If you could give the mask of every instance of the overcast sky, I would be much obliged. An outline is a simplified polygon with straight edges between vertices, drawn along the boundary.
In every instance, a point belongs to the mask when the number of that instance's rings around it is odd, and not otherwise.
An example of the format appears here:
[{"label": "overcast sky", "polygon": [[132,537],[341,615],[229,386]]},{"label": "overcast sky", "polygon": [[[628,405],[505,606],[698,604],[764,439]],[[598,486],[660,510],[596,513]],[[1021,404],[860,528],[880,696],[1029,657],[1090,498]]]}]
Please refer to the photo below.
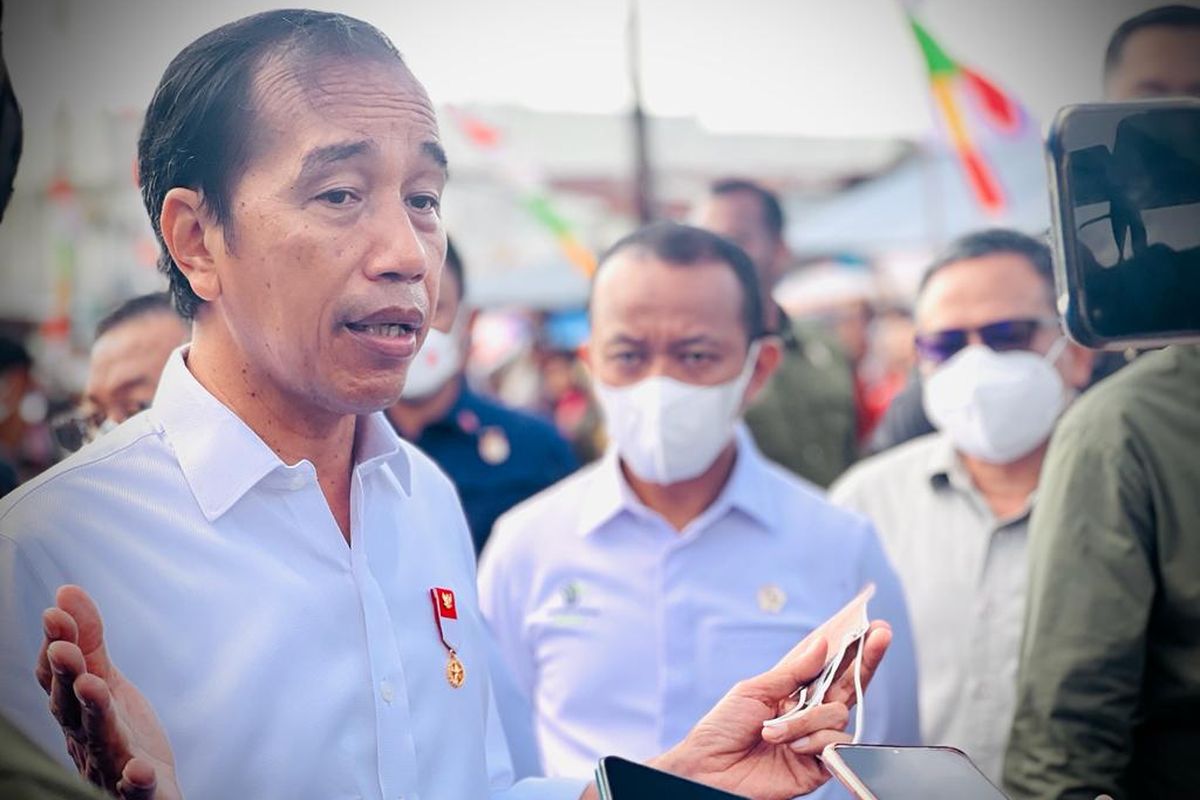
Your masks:
[{"label": "overcast sky", "polygon": [[[715,129],[860,137],[920,136],[929,124],[923,69],[898,0],[640,0],[645,96],[651,113],[696,115]],[[611,112],[625,108],[631,96],[625,74],[627,3],[622,0],[351,0],[308,5],[345,11],[375,23],[393,38],[437,103],[517,103],[544,110]],[[32,127],[48,124],[54,109],[66,103],[83,118],[96,108],[142,110],[169,59],[194,37],[226,21],[280,4],[259,0],[44,0],[9,4],[3,46]],[[1157,3],[1134,0],[926,0],[915,5],[920,16],[952,54],[991,75],[1044,119],[1065,103],[1096,99],[1103,45],[1120,20]]]}]

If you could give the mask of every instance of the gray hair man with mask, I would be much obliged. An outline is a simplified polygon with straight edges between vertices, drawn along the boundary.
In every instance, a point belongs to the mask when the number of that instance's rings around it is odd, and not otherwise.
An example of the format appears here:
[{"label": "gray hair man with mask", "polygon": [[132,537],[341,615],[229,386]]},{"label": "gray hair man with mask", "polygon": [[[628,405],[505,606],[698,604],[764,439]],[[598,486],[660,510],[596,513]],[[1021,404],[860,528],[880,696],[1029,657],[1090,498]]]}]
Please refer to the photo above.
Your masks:
[{"label": "gray hair man with mask", "polygon": [[1089,377],[1092,355],[1065,338],[1055,313],[1051,252],[1044,243],[1010,230],[989,230],[958,239],[925,273],[916,305],[917,349],[925,386],[924,407],[938,430],[857,465],[830,490],[833,502],[861,511],[874,522],[905,587],[916,640],[923,740],[930,745],[946,744],[964,749],[992,780],[998,780],[1015,701],[1016,672],[1024,612],[1027,525],[1047,443],[1061,411]]}]

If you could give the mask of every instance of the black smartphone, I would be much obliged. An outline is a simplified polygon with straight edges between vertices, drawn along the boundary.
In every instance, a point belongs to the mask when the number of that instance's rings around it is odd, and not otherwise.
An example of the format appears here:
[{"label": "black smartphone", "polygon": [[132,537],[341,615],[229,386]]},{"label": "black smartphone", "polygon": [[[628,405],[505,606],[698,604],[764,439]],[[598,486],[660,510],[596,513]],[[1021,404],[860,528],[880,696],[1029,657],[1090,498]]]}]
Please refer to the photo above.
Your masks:
[{"label": "black smartphone", "polygon": [[602,800],[659,800],[664,797],[680,800],[746,800],[746,798],[719,790],[615,756],[607,756],[600,759],[597,769],[597,782]]},{"label": "black smartphone", "polygon": [[1173,99],[1122,103],[1075,105],[1060,110],[1049,133],[1048,146],[1056,275],[1060,309],[1071,337],[1084,346],[1101,349],[1157,345],[1200,338],[1200,100]]},{"label": "black smartphone", "polygon": [[958,800],[1007,800],[1006,796],[982,774],[965,753],[953,747],[906,747],[883,745],[832,744],[824,749],[822,759],[826,768],[860,800],[926,800],[930,798],[954,798]]}]

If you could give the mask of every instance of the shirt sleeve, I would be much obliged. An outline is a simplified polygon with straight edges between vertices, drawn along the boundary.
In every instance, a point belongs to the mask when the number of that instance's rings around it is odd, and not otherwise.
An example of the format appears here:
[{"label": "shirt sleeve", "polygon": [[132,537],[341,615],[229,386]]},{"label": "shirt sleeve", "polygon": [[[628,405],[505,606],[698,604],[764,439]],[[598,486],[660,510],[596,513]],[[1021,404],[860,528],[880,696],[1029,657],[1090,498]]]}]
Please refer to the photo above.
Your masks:
[{"label": "shirt sleeve", "polygon": [[1004,781],[1013,798],[1093,798],[1102,791],[1123,798],[1119,778],[1128,766],[1143,674],[1146,628],[1154,597],[1152,505],[1144,467],[1135,449],[1111,426],[1076,416],[1063,421],[1049,448],[1030,528],[1030,574],[1025,632],[1022,644],[1015,717],[1005,762]]},{"label": "shirt sleeve", "polygon": [[905,598],[900,579],[889,562],[873,526],[863,520],[865,544],[862,559],[862,584],[872,580],[876,586],[876,593],[869,605],[869,617],[889,622],[892,632],[892,642],[866,694],[863,712],[864,730],[860,740],[865,743],[882,743],[898,745],[921,745],[919,719],[915,646]]}]

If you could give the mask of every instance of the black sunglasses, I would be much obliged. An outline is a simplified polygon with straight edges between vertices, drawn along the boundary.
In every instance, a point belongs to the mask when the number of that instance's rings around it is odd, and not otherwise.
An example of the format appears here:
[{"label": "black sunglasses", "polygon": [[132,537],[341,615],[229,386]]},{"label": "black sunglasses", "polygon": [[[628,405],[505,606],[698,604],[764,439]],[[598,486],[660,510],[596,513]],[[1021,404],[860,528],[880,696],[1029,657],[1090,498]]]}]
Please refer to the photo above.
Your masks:
[{"label": "black sunglasses", "polygon": [[934,364],[939,364],[947,360],[968,345],[970,332],[976,332],[984,344],[991,349],[997,351],[1029,350],[1036,334],[1041,329],[1059,325],[1056,317],[1000,320],[977,328],[948,329],[927,333],[918,333],[915,337],[916,350],[921,358]]}]

